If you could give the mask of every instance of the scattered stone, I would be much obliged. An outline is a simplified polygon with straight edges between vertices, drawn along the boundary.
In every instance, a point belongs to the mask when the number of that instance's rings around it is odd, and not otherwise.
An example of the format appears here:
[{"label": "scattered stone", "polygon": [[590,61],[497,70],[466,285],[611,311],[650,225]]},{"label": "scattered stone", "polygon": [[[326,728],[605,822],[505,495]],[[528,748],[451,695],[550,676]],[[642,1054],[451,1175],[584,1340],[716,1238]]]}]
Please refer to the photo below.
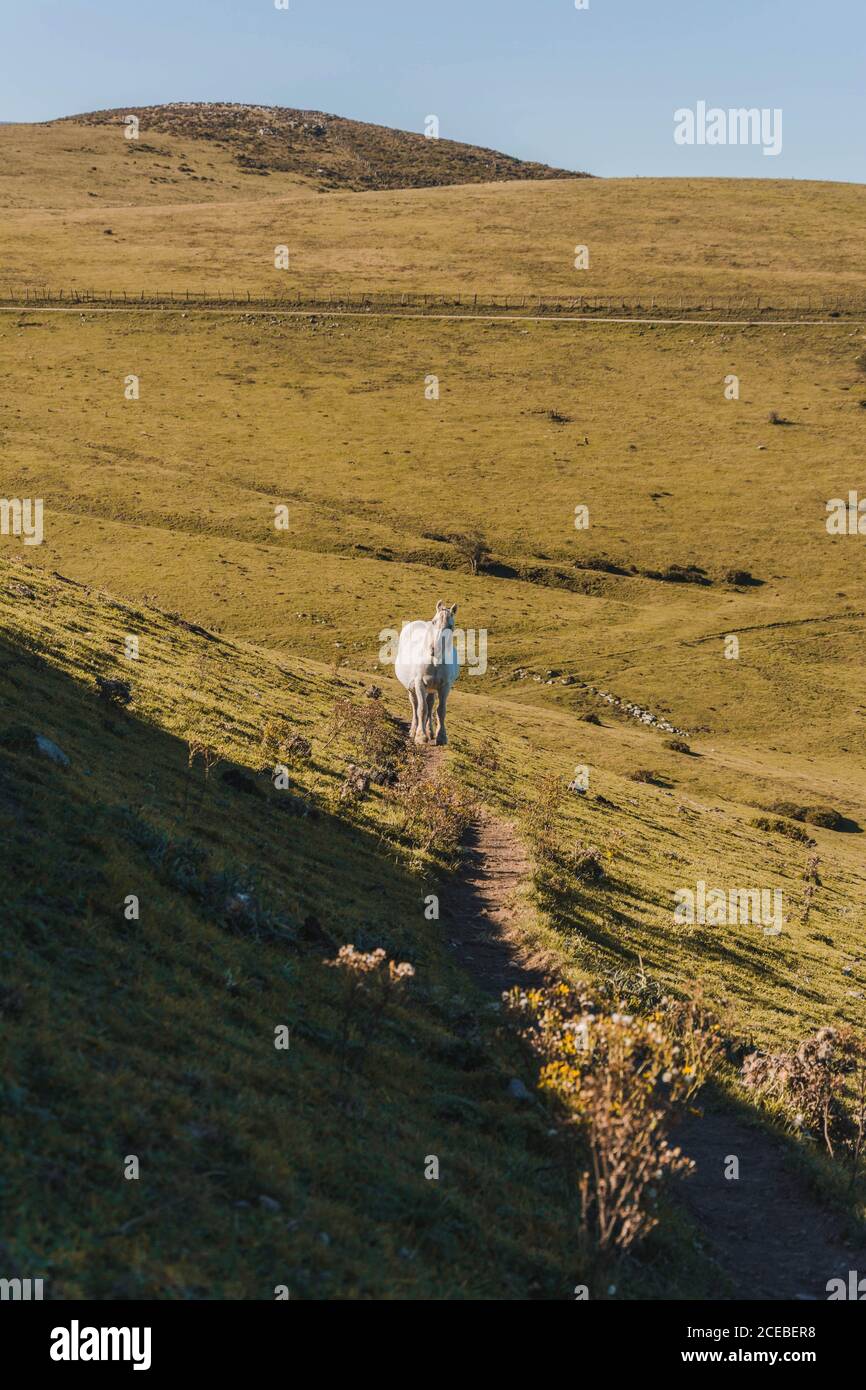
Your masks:
[{"label": "scattered stone", "polygon": [[35,740],[36,749],[43,756],[60,766],[67,767],[71,766],[70,759],[58,745],[43,735],[36,735]]},{"label": "scattered stone", "polygon": [[512,1078],[509,1083],[508,1088],[509,1095],[514,1099],[521,1101],[529,1101],[533,1098],[521,1079],[517,1078]]}]

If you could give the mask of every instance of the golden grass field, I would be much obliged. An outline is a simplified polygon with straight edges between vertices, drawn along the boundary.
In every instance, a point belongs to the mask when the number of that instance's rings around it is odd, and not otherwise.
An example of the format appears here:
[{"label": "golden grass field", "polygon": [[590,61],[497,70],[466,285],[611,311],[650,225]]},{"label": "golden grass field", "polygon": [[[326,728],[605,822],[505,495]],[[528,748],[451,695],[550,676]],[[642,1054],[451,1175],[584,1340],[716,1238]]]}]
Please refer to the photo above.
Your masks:
[{"label": "golden grass field", "polygon": [[[6,284],[124,291],[229,291],[294,295],[299,291],[419,290],[426,292],[587,294],[678,303],[683,296],[790,302],[863,295],[866,284],[861,249],[866,231],[866,194],[861,186],[765,180],[563,179],[363,192],[317,192],[305,175],[276,170],[265,179],[240,174],[230,145],[159,132],[152,141],[160,153],[146,154],[124,139],[122,128],[61,123],[0,127],[0,207],[4,208],[0,257]],[[274,247],[289,246],[289,270],[274,269]],[[575,270],[575,247],[589,247],[589,269]]]},{"label": "golden grass field", "polygon": [[[256,1296],[286,1233],[254,1206],[261,1191],[303,1215],[289,1279],[308,1297],[568,1297],[569,1205],[553,1179],[532,1191],[530,1170],[549,1159],[542,1122],[506,1111],[500,1089],[514,1056],[422,916],[423,894],[448,868],[407,846],[386,789],[346,816],[337,797],[341,756],[326,735],[332,701],[378,681],[391,711],[408,716],[408,700],[378,659],[382,632],[456,601],[460,626],[487,633],[487,673],[463,673],[451,707],[448,768],[500,814],[521,826],[542,778],[590,767],[592,795],[566,801],[561,842],[597,844],[611,865],[607,882],[523,903],[526,948],[575,980],[647,977],[674,993],[700,981],[740,1038],[786,1047],[833,1019],[862,1027],[866,981],[863,835],[807,826],[814,847],[751,824],[774,801],[833,808],[866,829],[864,536],[827,534],[826,501],[864,491],[865,324],[660,325],[184,312],[51,313],[27,307],[0,314],[2,496],[44,498],[45,543],[0,536],[0,598],[5,634],[0,814],[20,856],[1,886],[21,925],[34,928],[15,989],[49,986],[71,950],[68,1029],[83,1029],[95,1003],[122,999],[144,1031],[123,1033],[120,1062],[94,1024],[84,1054],[106,1077],[104,1163],[169,1101],[158,1143],[194,1118],[187,1063],[155,1087],[147,1069],[154,1050],[179,1058],[200,1029],[214,1052],[192,1068],[205,1088],[218,1158],[196,1157],[211,1195],[196,1198],[174,1156],[150,1199],[194,1201],[193,1231],[179,1256],[163,1218],[134,1236],[133,1257],[98,1268],[70,1224],[76,1195],[60,1177],[50,1203],[66,1296]],[[767,182],[572,179],[323,195],[283,174],[235,188],[231,151],[210,149],[213,184],[180,182],[176,160],[198,167],[188,140],[160,132],[169,183],[143,184],[114,128],[63,125],[0,128],[0,148],[16,150],[0,192],[0,247],[10,282],[111,288],[272,290],[274,244],[292,247],[291,287],[574,292],[678,296],[766,296],[776,304],[862,292],[863,188]],[[283,960],[278,946],[228,938],[167,864],[158,837],[193,839],[213,868],[243,865],[297,923],[313,912],[334,943],[381,944],[417,965],[420,1001],[398,1009],[348,1129],[334,1097],[334,1000],[317,956]],[[257,773],[262,722],[285,713],[313,743],[313,763],[292,775],[321,814],[296,821],[186,769],[190,742],[204,732],[226,764]],[[673,890],[697,881],[783,889],[784,931],[674,925]],[[694,1296],[712,1280],[672,1211],[622,1296]],[[460,1185],[421,1217],[414,1165],[442,1121],[440,1094],[461,1155]],[[297,1005],[302,1043],[274,1098],[273,1062],[256,1057],[256,1033]],[[605,703],[590,686],[638,704],[687,732],[692,757],[665,746],[666,735]],[[133,682],[132,714],[101,713],[92,693],[97,672]],[[129,1219],[121,1198],[104,1210],[101,1167],[85,1182],[89,1231]],[[145,882],[150,924],[134,939],[116,920],[130,882]],[[20,725],[54,738],[74,760],[62,774],[33,761]],[[481,531],[491,558],[472,575],[449,535]],[[240,1129],[217,1088],[239,1048]],[[463,1070],[461,1028],[478,1014],[478,1070]],[[68,1058],[66,1123],[86,1079]],[[819,854],[821,885],[805,908],[804,868]],[[499,775],[481,770],[487,738],[499,744]],[[592,247],[592,271],[570,268],[576,242]],[[135,941],[144,993],[123,973]],[[39,883],[40,836],[53,847],[47,883]],[[53,1014],[38,1004],[40,1066]],[[135,667],[121,655],[128,631],[142,638]],[[29,1140],[14,1193],[27,1205]],[[197,1237],[214,1245],[205,1271],[193,1264]],[[49,1218],[33,1210],[30,1240],[40,1247]],[[217,634],[210,642],[177,625],[177,616]],[[154,1030],[168,992],[167,1044]],[[659,773],[659,786],[632,781],[639,768]],[[589,507],[589,528],[575,529],[576,506]],[[15,1123],[28,1132],[26,1092]]]}]

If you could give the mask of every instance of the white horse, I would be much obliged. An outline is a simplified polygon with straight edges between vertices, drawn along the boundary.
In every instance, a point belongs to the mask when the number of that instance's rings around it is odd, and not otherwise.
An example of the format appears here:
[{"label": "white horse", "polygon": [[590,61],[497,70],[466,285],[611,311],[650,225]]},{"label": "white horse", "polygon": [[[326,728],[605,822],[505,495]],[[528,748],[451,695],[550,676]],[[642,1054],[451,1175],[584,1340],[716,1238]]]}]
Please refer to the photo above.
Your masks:
[{"label": "white horse", "polygon": [[453,631],[457,604],[449,608],[439,600],[433,620],[429,622],[418,620],[404,625],[401,631],[395,663],[395,674],[409,693],[413,714],[409,737],[419,743],[433,741],[433,710],[435,697],[438,693],[438,724],[435,742],[445,746],[448,742],[445,723],[447,697],[459,674],[459,662],[454,646]]}]

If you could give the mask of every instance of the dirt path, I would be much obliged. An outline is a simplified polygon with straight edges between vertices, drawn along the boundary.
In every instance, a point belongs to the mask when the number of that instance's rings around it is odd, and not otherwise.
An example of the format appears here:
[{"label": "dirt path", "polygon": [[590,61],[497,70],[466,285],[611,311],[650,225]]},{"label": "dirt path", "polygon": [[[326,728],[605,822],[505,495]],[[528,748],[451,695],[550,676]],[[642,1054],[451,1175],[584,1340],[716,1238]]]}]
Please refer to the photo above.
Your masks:
[{"label": "dirt path", "polygon": [[469,829],[464,839],[465,861],[459,878],[443,897],[442,908],[448,935],[459,962],[478,985],[496,998],[514,985],[529,987],[543,983],[545,975],[527,960],[519,942],[517,894],[529,878],[531,867],[524,848],[511,826],[485,812]]},{"label": "dirt path", "polygon": [[[866,1277],[866,1246],[846,1241],[845,1218],[820,1203],[802,1175],[787,1164],[784,1145],[762,1130],[752,1126],[727,1110],[691,1117],[678,1126],[673,1138],[696,1164],[696,1171],[680,1184],[683,1204],[701,1231],[705,1244],[720,1269],[720,1288],[729,1280],[736,1297],[752,1300],[826,1300],[828,1279],[840,1277],[846,1280],[851,1269]],[[739,1161],[739,1178],[725,1178],[725,1170],[732,1155]]]},{"label": "dirt path", "polygon": [[[788,1165],[783,1144],[730,1111],[712,1111],[685,1119],[671,1137],[697,1165],[692,1175],[680,1183],[679,1195],[719,1273],[718,1298],[734,1297],[752,1301],[827,1299],[827,1280],[855,1271],[866,1278],[866,1245],[846,1241],[844,1216],[819,1203],[804,1177]],[[519,893],[531,874],[530,858],[512,826],[485,809],[465,835],[466,860],[458,878],[442,897],[442,918],[459,962],[479,987],[495,997],[514,985],[530,987],[543,983],[546,975],[526,955],[519,942]],[[440,764],[442,749],[432,748],[426,753],[432,769]],[[739,1176],[735,1179],[724,1176],[732,1156],[738,1160]]]},{"label": "dirt path", "polygon": [[801,326],[818,326],[854,328],[866,325],[866,320],[855,318],[720,319],[552,313],[542,315],[527,313],[436,313],[422,310],[406,312],[368,309],[346,310],[319,306],[294,309],[256,307],[254,303],[228,306],[180,301],[160,306],[136,304],[132,300],[112,306],[81,303],[64,306],[39,304],[31,302],[0,305],[0,313],[29,314],[46,313],[87,315],[92,314],[178,314],[185,316],[208,314],[292,318],[329,317],[380,319],[421,319],[431,321],[491,322],[574,323],[585,324],[679,326],[718,328],[748,327],[753,328],[787,328]]},{"label": "dirt path", "polygon": [[[519,894],[531,877],[531,864],[525,848],[512,826],[483,807],[475,821],[468,827],[463,839],[464,858],[460,874],[449,882],[440,899],[443,924],[458,961],[479,987],[497,999],[513,985],[536,986],[544,982],[545,974],[530,961],[520,941],[519,924],[520,911]],[[441,766],[445,749],[433,745],[425,747],[425,758],[429,772],[434,775]]]}]

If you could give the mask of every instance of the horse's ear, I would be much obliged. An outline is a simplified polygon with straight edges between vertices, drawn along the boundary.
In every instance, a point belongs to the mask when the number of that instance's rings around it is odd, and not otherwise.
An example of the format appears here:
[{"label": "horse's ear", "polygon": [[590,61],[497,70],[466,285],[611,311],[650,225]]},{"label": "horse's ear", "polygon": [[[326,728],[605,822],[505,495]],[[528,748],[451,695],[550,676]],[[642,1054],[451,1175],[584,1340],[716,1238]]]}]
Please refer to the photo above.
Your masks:
[{"label": "horse's ear", "polygon": [[455,616],[457,612],[458,605],[455,603],[450,610],[451,616]]},{"label": "horse's ear", "polygon": [[437,601],[437,612],[443,610],[447,607],[442,600]]}]

